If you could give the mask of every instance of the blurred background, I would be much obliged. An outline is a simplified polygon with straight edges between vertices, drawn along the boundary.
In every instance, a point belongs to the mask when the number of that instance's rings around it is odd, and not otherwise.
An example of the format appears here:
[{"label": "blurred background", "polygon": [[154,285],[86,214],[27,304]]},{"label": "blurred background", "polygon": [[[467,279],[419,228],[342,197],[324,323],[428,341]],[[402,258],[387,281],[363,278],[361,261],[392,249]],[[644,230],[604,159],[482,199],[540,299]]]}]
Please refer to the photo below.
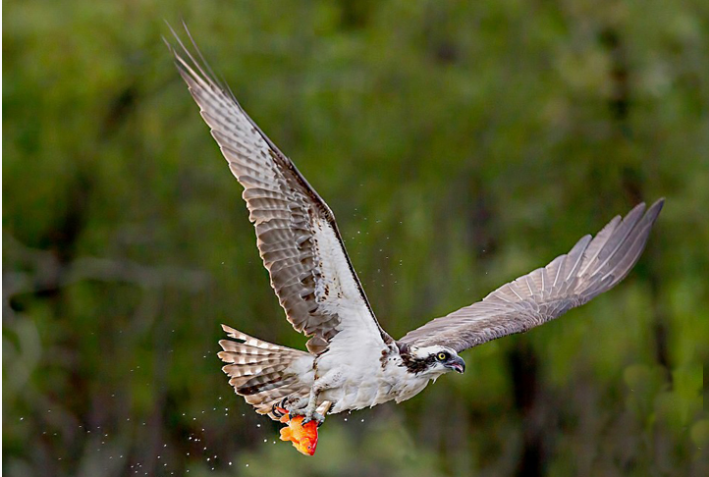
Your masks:
[{"label": "blurred background", "polygon": [[[176,1],[14,0],[3,4],[3,474],[10,476],[232,475],[511,476],[709,476],[709,416],[706,409],[709,337],[709,5],[706,1],[490,0],[472,2],[424,1]],[[382,325],[396,338],[430,319],[476,301],[500,285],[544,264],[640,201],[668,200],[638,266],[615,290],[545,326],[467,351],[467,374],[446,376],[411,401],[327,419],[315,458],[302,457],[289,444],[277,442],[279,425],[253,412],[229,387],[216,354],[221,322],[267,340],[302,348],[306,339],[292,330],[268,284],[240,192],[175,68],[161,37],[184,19],[218,76],[225,78],[250,115],[296,164],[335,212],[355,266]]]}]

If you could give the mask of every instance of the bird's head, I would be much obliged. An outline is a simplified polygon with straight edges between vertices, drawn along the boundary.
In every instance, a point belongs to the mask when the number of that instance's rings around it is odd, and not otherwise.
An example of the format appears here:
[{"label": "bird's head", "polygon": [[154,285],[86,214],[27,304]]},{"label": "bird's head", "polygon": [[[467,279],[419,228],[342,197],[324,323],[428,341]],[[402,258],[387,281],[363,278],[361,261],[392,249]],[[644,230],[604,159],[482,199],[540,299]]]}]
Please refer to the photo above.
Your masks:
[{"label": "bird's head", "polygon": [[465,370],[465,362],[453,349],[440,345],[434,345],[425,347],[411,348],[408,356],[404,359],[404,363],[410,372],[419,375],[426,375],[432,377],[436,377],[447,372],[454,371],[462,374]]}]

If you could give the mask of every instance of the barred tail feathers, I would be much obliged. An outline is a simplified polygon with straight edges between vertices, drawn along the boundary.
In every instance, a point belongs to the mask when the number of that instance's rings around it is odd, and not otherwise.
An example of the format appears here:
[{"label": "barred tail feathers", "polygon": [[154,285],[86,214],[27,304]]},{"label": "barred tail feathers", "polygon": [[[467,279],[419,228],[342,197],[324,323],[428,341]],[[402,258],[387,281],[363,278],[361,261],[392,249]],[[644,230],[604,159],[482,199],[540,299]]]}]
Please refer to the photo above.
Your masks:
[{"label": "barred tail feathers", "polygon": [[247,335],[225,325],[221,326],[230,338],[218,341],[223,350],[218,353],[219,358],[226,364],[222,369],[230,378],[229,384],[234,387],[236,393],[240,395],[261,414],[268,414],[274,419],[278,418],[271,413],[274,405],[278,405],[284,398],[295,398],[309,395],[310,388],[305,375],[312,367],[312,363],[308,367],[308,361],[313,359],[309,353],[269,343]]}]

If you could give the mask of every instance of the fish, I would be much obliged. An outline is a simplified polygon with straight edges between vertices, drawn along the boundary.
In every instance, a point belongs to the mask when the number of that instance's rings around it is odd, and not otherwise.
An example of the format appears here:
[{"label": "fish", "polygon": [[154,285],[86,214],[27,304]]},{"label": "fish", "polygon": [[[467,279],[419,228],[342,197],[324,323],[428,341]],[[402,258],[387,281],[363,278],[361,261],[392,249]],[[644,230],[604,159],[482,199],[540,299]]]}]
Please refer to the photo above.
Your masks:
[{"label": "fish", "polygon": [[313,420],[303,425],[304,416],[295,416],[291,419],[287,411],[284,409],[280,410],[283,414],[280,418],[279,421],[288,425],[280,430],[280,440],[287,442],[290,441],[297,450],[305,455],[313,456],[316,450],[318,439],[318,426],[317,422]]}]

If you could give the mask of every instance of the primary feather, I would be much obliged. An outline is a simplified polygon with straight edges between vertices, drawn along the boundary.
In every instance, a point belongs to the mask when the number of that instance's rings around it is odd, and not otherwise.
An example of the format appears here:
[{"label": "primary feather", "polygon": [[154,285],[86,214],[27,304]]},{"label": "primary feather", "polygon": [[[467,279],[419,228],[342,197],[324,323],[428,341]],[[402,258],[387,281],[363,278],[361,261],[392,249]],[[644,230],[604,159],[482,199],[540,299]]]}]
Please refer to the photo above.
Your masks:
[{"label": "primary feather", "polygon": [[[358,325],[378,334],[381,340],[392,341],[378,324],[345,249],[333,213],[293,164],[267,137],[243,110],[231,92],[215,80],[208,67],[202,65],[175,35],[184,56],[171,48],[179,71],[229,165],[231,171],[244,188],[243,196],[256,230],[258,248],[264,264],[270,274],[271,284],[293,327],[309,336],[308,349],[317,354],[326,350],[330,341],[342,328],[344,320],[357,320]],[[343,317],[339,310],[358,310],[353,314]]]},{"label": "primary feather", "polygon": [[650,231],[661,210],[665,200],[661,199],[654,203],[644,215],[645,204],[638,204],[623,220],[618,215],[593,238],[588,235],[579,240],[569,253],[559,256],[545,267],[538,269],[499,288],[477,303],[460,309],[444,317],[435,319],[405,335],[400,342],[415,346],[427,346],[433,344],[445,344],[459,352],[466,349],[509,334],[522,332],[556,318],[570,309],[584,304],[599,294],[610,289],[626,276],[636,262],[645,246]]}]

